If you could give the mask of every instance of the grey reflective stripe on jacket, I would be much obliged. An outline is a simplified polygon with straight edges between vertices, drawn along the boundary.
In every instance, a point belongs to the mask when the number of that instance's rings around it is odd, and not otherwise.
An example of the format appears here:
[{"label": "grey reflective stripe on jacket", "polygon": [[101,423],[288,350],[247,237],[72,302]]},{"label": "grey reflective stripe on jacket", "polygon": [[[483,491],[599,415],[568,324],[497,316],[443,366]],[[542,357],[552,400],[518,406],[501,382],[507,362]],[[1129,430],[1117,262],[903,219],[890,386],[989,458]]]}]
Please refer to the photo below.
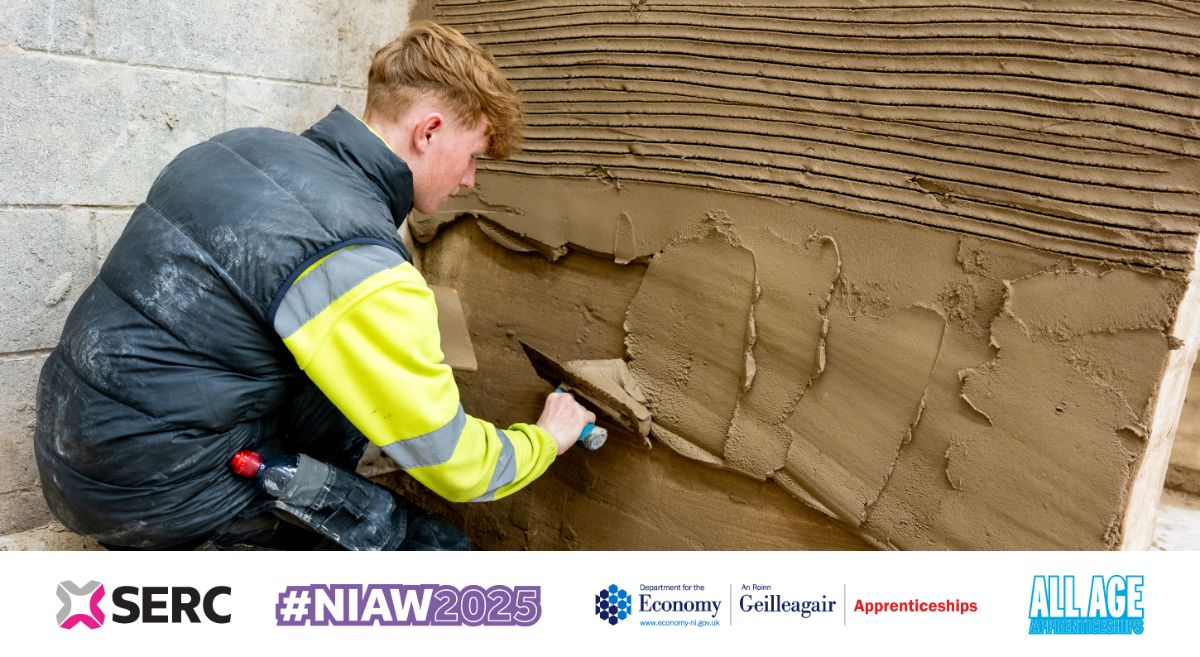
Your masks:
[{"label": "grey reflective stripe on jacket", "polygon": [[466,425],[466,415],[460,403],[452,419],[444,425],[428,433],[397,441],[381,447],[381,450],[406,470],[414,468],[439,465],[449,460],[456,448]]},{"label": "grey reflective stripe on jacket", "polygon": [[348,246],[331,254],[312,271],[295,282],[285,294],[275,316],[274,327],[280,337],[286,339],[336,300],[373,275],[397,266],[406,261],[397,251],[380,246],[367,244]]},{"label": "grey reflective stripe on jacket", "polygon": [[[457,447],[466,423],[466,414],[460,404],[454,417],[445,425],[429,433],[391,443],[382,447],[382,451],[404,469],[438,465],[448,461]],[[475,502],[494,500],[496,491],[513,482],[517,472],[515,448],[504,431],[495,428],[495,433],[501,445],[501,451],[486,492],[468,501]]]},{"label": "grey reflective stripe on jacket", "polygon": [[511,441],[503,430],[496,429],[496,433],[501,442],[502,451],[495,468],[493,476],[486,492],[470,501],[474,502],[489,501],[495,498],[496,491],[512,482],[516,474],[515,450]]}]

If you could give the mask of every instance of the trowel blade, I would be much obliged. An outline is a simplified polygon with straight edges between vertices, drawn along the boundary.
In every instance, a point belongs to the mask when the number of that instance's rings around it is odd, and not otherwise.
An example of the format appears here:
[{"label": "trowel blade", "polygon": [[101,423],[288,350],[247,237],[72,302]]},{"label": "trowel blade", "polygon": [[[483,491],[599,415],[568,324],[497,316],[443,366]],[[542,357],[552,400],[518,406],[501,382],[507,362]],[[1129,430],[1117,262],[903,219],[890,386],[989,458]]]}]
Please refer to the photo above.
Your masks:
[{"label": "trowel blade", "polygon": [[639,413],[629,408],[627,404],[567,369],[560,362],[521,340],[520,344],[538,376],[553,386],[565,385],[571,389],[584,404],[596,412],[612,420],[631,432],[644,438],[648,436],[650,428],[648,413],[643,410],[641,414],[648,417],[640,418]]}]

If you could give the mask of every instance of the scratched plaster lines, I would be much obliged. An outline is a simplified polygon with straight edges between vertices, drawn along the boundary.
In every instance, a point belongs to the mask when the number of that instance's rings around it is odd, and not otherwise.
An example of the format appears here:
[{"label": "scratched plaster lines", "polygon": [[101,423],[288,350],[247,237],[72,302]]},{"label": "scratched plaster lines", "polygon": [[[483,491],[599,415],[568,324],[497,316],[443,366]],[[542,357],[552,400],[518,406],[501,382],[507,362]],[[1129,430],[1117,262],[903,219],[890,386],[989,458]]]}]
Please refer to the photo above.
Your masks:
[{"label": "scratched plaster lines", "polygon": [[[1200,202],[1189,192],[1195,162],[1175,155],[1200,155],[1194,136],[1200,114],[1195,83],[1200,70],[1179,54],[1200,51],[1189,17],[1144,3],[1076,12],[994,6],[878,9],[788,6],[729,9],[717,3],[659,4],[631,13],[621,4],[594,6],[565,2],[461,7],[437,3],[443,16],[491,48],[531,107],[527,150],[509,162],[485,164],[491,171],[541,176],[584,175],[598,167],[615,181],[685,184],[791,199],[1000,239],[1070,255],[1185,270]],[[1132,156],[1142,173],[1127,175],[1110,168],[1118,155]],[[944,142],[940,145],[913,139],[913,130]]]}]

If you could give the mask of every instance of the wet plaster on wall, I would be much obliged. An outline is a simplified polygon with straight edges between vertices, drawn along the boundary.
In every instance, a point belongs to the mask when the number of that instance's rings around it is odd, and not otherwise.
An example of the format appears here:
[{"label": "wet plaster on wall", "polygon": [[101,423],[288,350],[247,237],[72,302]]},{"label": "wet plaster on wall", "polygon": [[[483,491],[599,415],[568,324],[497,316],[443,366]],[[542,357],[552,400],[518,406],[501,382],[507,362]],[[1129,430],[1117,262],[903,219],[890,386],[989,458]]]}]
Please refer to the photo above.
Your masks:
[{"label": "wet plaster on wall", "polygon": [[858,527],[890,476],[901,446],[909,441],[922,413],[927,384],[942,343],[945,321],[937,310],[916,306],[900,309],[884,320],[863,319],[854,322],[843,307],[831,308],[827,353],[829,366],[803,398],[786,424],[796,437],[788,451],[785,472],[790,482],[841,518]]},{"label": "wet plaster on wall", "polygon": [[[1155,377],[1170,345],[1164,333],[1178,300],[1179,277],[1074,260],[999,243],[762,199],[699,193],[676,196],[676,208],[649,221],[633,222],[633,235],[661,235],[659,252],[637,254],[647,265],[623,321],[624,347],[591,357],[625,358],[653,413],[655,439],[686,457],[780,484],[794,495],[859,531],[878,547],[1107,547],[1119,538],[1112,531],[1139,447],[1135,432],[1152,403]],[[565,197],[588,196],[595,216],[609,216],[611,232],[592,226],[597,239],[582,246],[590,253],[603,252],[605,234],[614,235],[623,211],[664,195],[661,186],[629,185],[597,194],[583,181],[563,184]],[[1021,409],[1035,397],[1010,392],[1071,390],[1045,417]],[[522,193],[523,180],[488,178],[483,185],[503,201]],[[1063,501],[1045,506],[1020,491],[1037,490]],[[621,269],[611,254],[579,256]],[[537,230],[536,212],[526,207],[527,235]],[[1050,362],[1061,370],[1041,374]]]},{"label": "wet plaster on wall", "polygon": [[626,315],[626,347],[632,372],[641,385],[656,426],[655,435],[680,451],[690,450],[688,444],[702,448],[719,464],[737,400],[747,378],[747,347],[751,337],[750,318],[757,292],[755,255],[725,223],[716,223],[707,216],[700,236],[675,241],[652,260]]},{"label": "wet plaster on wall", "polygon": [[[1165,334],[1174,315],[1171,291],[1156,296],[1152,290],[1165,285],[1135,272],[1116,270],[1099,274],[1082,269],[1041,272],[1009,283],[1005,307],[993,322],[991,340],[998,353],[987,363],[964,373],[962,395],[991,422],[987,430],[956,437],[947,451],[947,478],[957,490],[977,495],[988,508],[1007,507],[1009,512],[1041,518],[1046,543],[1068,534],[1072,544],[1113,548],[1120,540],[1118,525],[1123,516],[1126,490],[1110,483],[1129,480],[1133,463],[1143,451],[1150,391],[1134,388],[1116,376],[1117,333],[1133,332],[1128,343],[1144,356],[1157,355],[1149,364],[1159,370],[1170,348]],[[1107,335],[1108,350],[1090,350],[1097,358],[1081,354],[1076,342],[1082,336]]]},{"label": "wet plaster on wall", "polygon": [[[986,548],[1073,546],[1100,549],[1117,545],[1116,523],[1125,512],[1133,460],[1146,452],[1140,433],[1152,408],[1154,389],[1172,343],[1166,328],[1182,286],[1177,278],[1103,267],[1084,268],[1065,261],[1046,266],[1019,252],[1000,258],[964,241],[958,260],[976,288],[987,291],[986,304],[1000,306],[989,333],[985,359],[973,331],[951,325],[941,358],[949,364],[978,360],[984,364],[959,370],[938,366],[931,388],[960,391],[961,408],[936,403],[925,410],[915,441],[903,450],[893,477],[863,527],[884,546]],[[944,490],[935,488],[940,473]]]},{"label": "wet plaster on wall", "polygon": [[[566,261],[592,283],[575,285],[583,296],[606,295],[602,320],[575,329],[575,314],[526,329],[589,352],[561,357],[625,358],[653,416],[655,438],[688,458],[778,484],[880,547],[1067,548],[1122,546],[1129,491],[1150,442],[1171,440],[1165,414],[1175,400],[1157,387],[1185,341],[1194,350],[1195,327],[1177,317],[1195,258],[1200,200],[1193,191],[1197,165],[1195,69],[1187,63],[1200,46],[1181,11],[1156,3],[1105,4],[1083,14],[1013,3],[879,9],[835,2],[813,7],[648,4],[631,13],[625,3],[601,1],[582,9],[548,1],[510,13],[486,6],[433,3],[430,12],[488,47],[522,94],[530,130],[525,150],[509,161],[483,164],[477,189],[436,217],[418,218],[415,232],[435,250],[459,213],[472,213],[492,243],[547,264],[547,269],[442,261],[450,280],[488,269],[497,304],[510,303]],[[624,307],[609,291],[611,276],[627,294]]]},{"label": "wet plaster on wall", "polygon": [[[640,437],[626,434],[610,424],[611,438],[601,451],[572,450],[522,494],[484,505],[447,505],[401,474],[393,482],[415,500],[462,522],[478,547],[498,549],[862,549],[866,544],[832,520],[806,507],[777,486],[699,464],[660,447],[647,451]],[[552,263],[539,254],[514,252],[492,241],[471,219],[449,224],[424,248],[425,276],[431,283],[449,285],[459,289],[480,364],[477,373],[456,373],[464,406],[473,414],[503,423],[535,419],[550,386],[536,376],[517,343],[517,338],[536,339],[539,347],[562,359],[595,359],[623,354],[625,313],[638,289],[646,264],[620,265],[573,252]]]},{"label": "wet plaster on wall", "polygon": [[758,270],[759,293],[754,308],[755,341],[752,348],[756,370],[754,379],[738,398],[729,428],[723,456],[729,467],[758,478],[770,477],[784,466],[794,435],[784,424],[808,389],[821,374],[826,364],[825,340],[829,322],[826,312],[841,268],[835,240],[827,236],[814,234],[803,235],[777,231],[767,226],[752,226],[744,231],[757,259],[769,264]]}]

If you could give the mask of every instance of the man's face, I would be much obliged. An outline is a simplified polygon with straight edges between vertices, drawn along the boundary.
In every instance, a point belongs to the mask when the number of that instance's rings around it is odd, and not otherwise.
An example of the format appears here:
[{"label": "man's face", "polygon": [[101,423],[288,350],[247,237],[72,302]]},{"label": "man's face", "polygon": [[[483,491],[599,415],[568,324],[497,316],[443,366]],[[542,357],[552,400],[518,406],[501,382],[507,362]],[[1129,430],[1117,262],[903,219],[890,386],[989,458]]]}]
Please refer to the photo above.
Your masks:
[{"label": "man's face", "polygon": [[487,121],[481,120],[476,126],[463,127],[456,121],[447,121],[430,135],[424,159],[425,165],[420,172],[414,171],[414,206],[419,212],[432,213],[461,188],[472,188],[475,182],[476,158],[486,152],[489,145]]}]

